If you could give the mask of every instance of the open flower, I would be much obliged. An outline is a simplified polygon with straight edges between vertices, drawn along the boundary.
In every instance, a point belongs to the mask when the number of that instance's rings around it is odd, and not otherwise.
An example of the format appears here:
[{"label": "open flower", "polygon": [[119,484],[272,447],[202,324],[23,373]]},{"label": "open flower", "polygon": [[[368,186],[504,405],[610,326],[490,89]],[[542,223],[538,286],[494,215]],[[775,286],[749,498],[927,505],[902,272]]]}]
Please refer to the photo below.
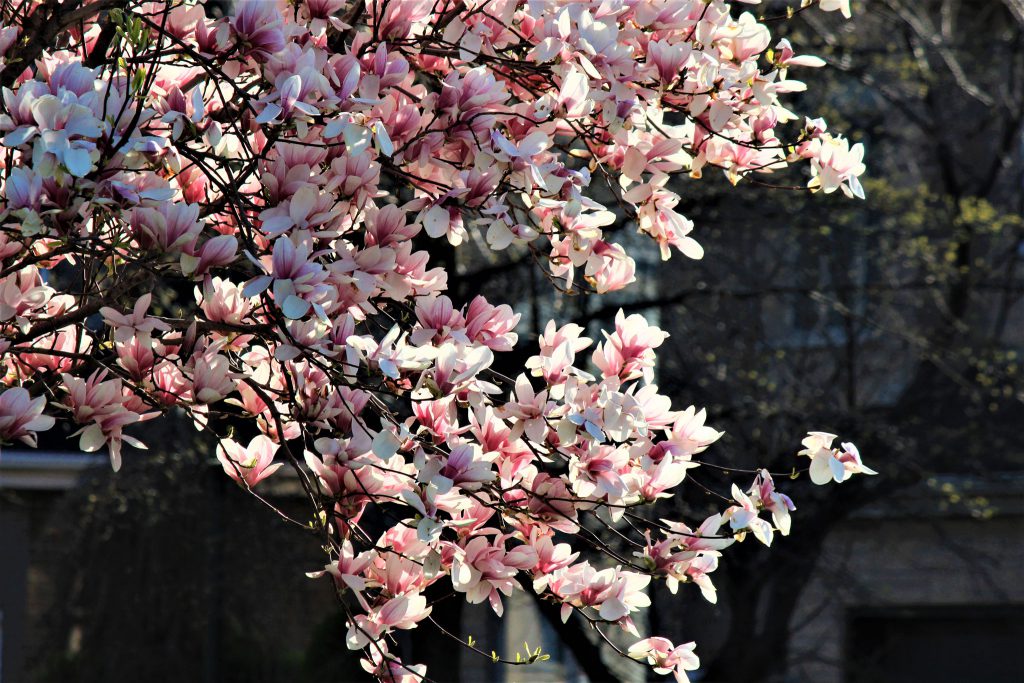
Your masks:
[{"label": "open flower", "polygon": [[863,162],[864,148],[862,142],[851,146],[846,138],[824,134],[816,143],[815,153],[811,158],[812,179],[807,184],[812,191],[820,190],[827,194],[839,189],[849,197],[865,198],[864,191],[858,177],[867,170]]},{"label": "open flower", "polygon": [[265,60],[274,54],[284,49],[283,18],[276,2],[265,0],[241,0],[237,4],[237,12],[230,22],[231,28],[244,52],[260,60]]},{"label": "open flower", "polygon": [[840,11],[844,18],[848,19],[852,16],[850,4],[850,0],[821,0],[818,7],[823,11]]},{"label": "open flower", "polygon": [[365,647],[371,640],[375,641],[383,635],[395,629],[405,630],[413,628],[431,613],[432,608],[427,605],[426,598],[418,592],[398,595],[384,603],[380,608],[372,610],[368,615],[357,615],[350,624],[346,640],[349,649],[359,649]]},{"label": "open flower", "polygon": [[195,359],[192,385],[192,394],[195,401],[201,404],[210,404],[221,400],[236,389],[235,373],[231,372],[229,359],[224,355],[213,352],[208,352],[201,357]]},{"label": "open flower", "polygon": [[62,89],[58,95],[44,94],[31,101],[31,112],[34,125],[26,125],[15,129],[3,138],[3,146],[17,147],[34,138],[32,161],[34,170],[45,178],[55,177],[63,169],[73,176],[81,178],[89,173],[99,155],[94,139],[102,135],[103,127],[90,108],[79,103],[79,98],[71,91]]},{"label": "open flower", "polygon": [[675,647],[672,642],[662,637],[651,637],[639,641],[630,647],[628,651],[629,657],[639,660],[645,660],[652,666],[655,673],[662,674],[673,674],[677,682],[682,683],[689,681],[686,671],[692,671],[699,668],[699,658],[694,654],[695,643],[691,642]]},{"label": "open flower", "polygon": [[21,387],[13,387],[0,394],[0,441],[7,442],[18,440],[32,447],[36,446],[37,432],[49,430],[54,424],[55,418],[41,414],[46,404],[45,397],[32,398],[27,390]]},{"label": "open flower", "polygon": [[514,579],[518,571],[530,569],[536,565],[539,556],[531,546],[520,546],[509,551],[505,551],[505,537],[497,537],[492,544],[485,536],[478,536],[469,541],[456,555],[452,565],[452,584],[456,591],[466,593],[467,602],[474,604],[488,600],[499,618],[504,612],[499,593],[509,596],[517,585]]},{"label": "open flower", "polygon": [[251,440],[247,446],[243,446],[231,439],[223,439],[217,451],[217,457],[227,475],[237,482],[242,483],[249,487],[253,487],[277,471],[284,463],[273,463],[274,455],[280,446],[265,435],[258,435]]},{"label": "open flower", "polygon": [[811,457],[811,465],[809,471],[812,482],[818,485],[823,485],[833,480],[839,484],[855,474],[874,475],[878,473],[864,465],[858,450],[854,444],[847,442],[842,442],[842,450],[831,447],[836,435],[822,432],[810,432],[802,442],[804,449],[797,454]]},{"label": "open flower", "polygon": [[742,540],[744,534],[749,531],[761,542],[767,546],[771,545],[774,534],[771,524],[758,516],[759,510],[753,499],[741,491],[737,485],[732,484],[732,497],[738,504],[727,509],[722,518],[729,523],[730,527],[736,534],[737,540]]},{"label": "open flower", "polygon": [[148,339],[151,333],[156,330],[165,331],[170,330],[170,326],[160,319],[147,316],[146,313],[151,303],[152,295],[148,292],[137,300],[130,315],[121,314],[112,308],[106,307],[100,309],[106,323],[113,328],[115,342],[125,343],[138,336]]},{"label": "open flower", "polygon": [[104,380],[107,372],[98,370],[85,380],[66,373],[62,375],[64,387],[68,394],[64,405],[70,410],[75,421],[84,426],[76,434],[80,434],[79,447],[86,452],[98,451],[104,444],[108,446],[113,469],[120,469],[122,440],[142,450],[147,447],[139,441],[121,432],[125,426],[154,417],[156,413],[141,414],[129,407],[129,398],[125,394],[121,379]]},{"label": "open flower", "polygon": [[794,504],[790,497],[776,490],[773,479],[767,470],[761,469],[758,474],[748,494],[753,502],[771,513],[776,527],[783,536],[789,535],[791,527],[791,518],[789,513],[796,509]]}]

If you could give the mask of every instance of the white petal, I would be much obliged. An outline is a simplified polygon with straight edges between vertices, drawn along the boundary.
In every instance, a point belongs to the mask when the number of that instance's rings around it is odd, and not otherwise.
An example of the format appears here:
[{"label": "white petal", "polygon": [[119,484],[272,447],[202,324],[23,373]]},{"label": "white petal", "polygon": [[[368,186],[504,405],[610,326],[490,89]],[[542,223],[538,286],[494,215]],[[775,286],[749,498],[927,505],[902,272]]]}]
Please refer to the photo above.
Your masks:
[{"label": "white petal", "polygon": [[63,163],[68,170],[73,176],[81,178],[88,174],[92,168],[92,160],[87,150],[80,148],[72,148],[64,152],[63,157]]},{"label": "white petal", "polygon": [[809,471],[810,477],[813,483],[817,485],[824,485],[828,483],[832,480],[832,475],[829,463],[830,457],[819,456],[812,459]]},{"label": "white petal", "polygon": [[295,320],[302,318],[309,310],[310,306],[309,302],[294,295],[291,295],[286,298],[282,307],[282,311],[286,317]]},{"label": "white petal", "polygon": [[724,128],[731,118],[733,114],[732,108],[727,104],[719,100],[714,100],[710,106],[709,120],[712,130],[716,132],[720,132]]},{"label": "white petal", "polygon": [[401,443],[397,436],[387,430],[379,432],[373,439],[372,444],[372,451],[375,455],[383,460],[387,460],[397,453]]},{"label": "white petal", "polygon": [[446,234],[450,226],[450,217],[446,208],[436,205],[427,210],[423,220],[424,227],[429,236],[434,238],[438,238]]}]

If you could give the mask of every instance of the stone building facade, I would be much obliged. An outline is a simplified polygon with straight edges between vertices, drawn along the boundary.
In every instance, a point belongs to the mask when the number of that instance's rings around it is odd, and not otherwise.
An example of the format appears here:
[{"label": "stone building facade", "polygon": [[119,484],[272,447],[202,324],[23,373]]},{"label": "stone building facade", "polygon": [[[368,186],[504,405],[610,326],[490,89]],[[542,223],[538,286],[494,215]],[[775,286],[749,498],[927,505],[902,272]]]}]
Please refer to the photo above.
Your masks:
[{"label": "stone building facade", "polygon": [[982,479],[959,477],[935,478],[881,506],[869,507],[836,528],[828,538],[814,577],[803,593],[791,627],[790,683],[1014,683],[1022,679],[1016,653],[1024,642],[1024,476],[1017,474],[994,475]]}]

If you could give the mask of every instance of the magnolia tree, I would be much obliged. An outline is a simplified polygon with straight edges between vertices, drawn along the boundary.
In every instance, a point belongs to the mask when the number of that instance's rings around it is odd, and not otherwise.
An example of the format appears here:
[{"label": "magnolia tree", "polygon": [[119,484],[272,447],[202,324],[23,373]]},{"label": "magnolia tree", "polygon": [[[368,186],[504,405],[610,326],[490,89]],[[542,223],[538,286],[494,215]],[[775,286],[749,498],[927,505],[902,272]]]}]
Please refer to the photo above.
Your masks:
[{"label": "magnolia tree", "polygon": [[[779,98],[805,88],[788,70],[824,64],[772,39],[768,25],[809,9],[849,13],[848,0],[807,0],[766,18],[719,0],[301,0],[242,0],[223,18],[192,2],[7,0],[0,35],[3,72],[0,310],[4,375],[0,404],[0,440],[31,445],[58,420],[72,423],[82,451],[107,450],[116,471],[125,445],[146,448],[124,428],[177,411],[214,439],[224,473],[262,502],[260,482],[291,468],[309,501],[309,519],[288,519],[313,532],[326,553],[325,580],[333,581],[348,619],[347,647],[361,652],[364,669],[383,681],[430,680],[426,668],[396,655],[394,632],[432,624],[428,585],[502,613],[504,597],[523,589],[586,619],[599,634],[618,626],[639,641],[620,652],[682,680],[699,665],[693,646],[640,635],[632,617],[647,605],[649,582],[692,583],[714,602],[713,572],[727,547],[749,535],[766,545],[790,531],[792,503],[766,470],[740,471],[718,514],[703,520],[659,519],[651,505],[680,487],[704,450],[721,436],[697,408],[674,409],[655,384],[655,352],[668,335],[637,315],[620,315],[596,345],[579,325],[548,323],[522,373],[512,378],[494,370],[496,356],[514,349],[518,316],[507,302],[453,301],[445,295],[448,272],[431,262],[430,241],[527,251],[555,289],[603,293],[627,287],[635,278],[635,263],[605,228],[627,224],[656,242],[666,260],[674,249],[695,260],[703,253],[668,181],[720,169],[732,182],[806,163],[809,190],[861,196],[862,148],[828,132],[821,119],[799,119]],[[870,473],[853,445],[814,431],[803,440],[803,468],[816,485]],[[365,522],[369,510],[388,527],[382,534]]]}]

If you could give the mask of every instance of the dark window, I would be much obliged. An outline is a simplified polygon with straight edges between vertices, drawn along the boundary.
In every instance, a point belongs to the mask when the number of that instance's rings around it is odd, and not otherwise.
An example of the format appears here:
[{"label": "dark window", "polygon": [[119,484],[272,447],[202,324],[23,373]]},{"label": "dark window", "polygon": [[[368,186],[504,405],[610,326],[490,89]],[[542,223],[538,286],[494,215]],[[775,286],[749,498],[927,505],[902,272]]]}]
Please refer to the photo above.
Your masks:
[{"label": "dark window", "polygon": [[847,621],[847,648],[845,660],[846,683],[916,683],[924,680],[930,683],[1022,683],[1019,655],[1024,643],[1024,606],[990,606],[975,606],[862,609],[850,610]]}]

